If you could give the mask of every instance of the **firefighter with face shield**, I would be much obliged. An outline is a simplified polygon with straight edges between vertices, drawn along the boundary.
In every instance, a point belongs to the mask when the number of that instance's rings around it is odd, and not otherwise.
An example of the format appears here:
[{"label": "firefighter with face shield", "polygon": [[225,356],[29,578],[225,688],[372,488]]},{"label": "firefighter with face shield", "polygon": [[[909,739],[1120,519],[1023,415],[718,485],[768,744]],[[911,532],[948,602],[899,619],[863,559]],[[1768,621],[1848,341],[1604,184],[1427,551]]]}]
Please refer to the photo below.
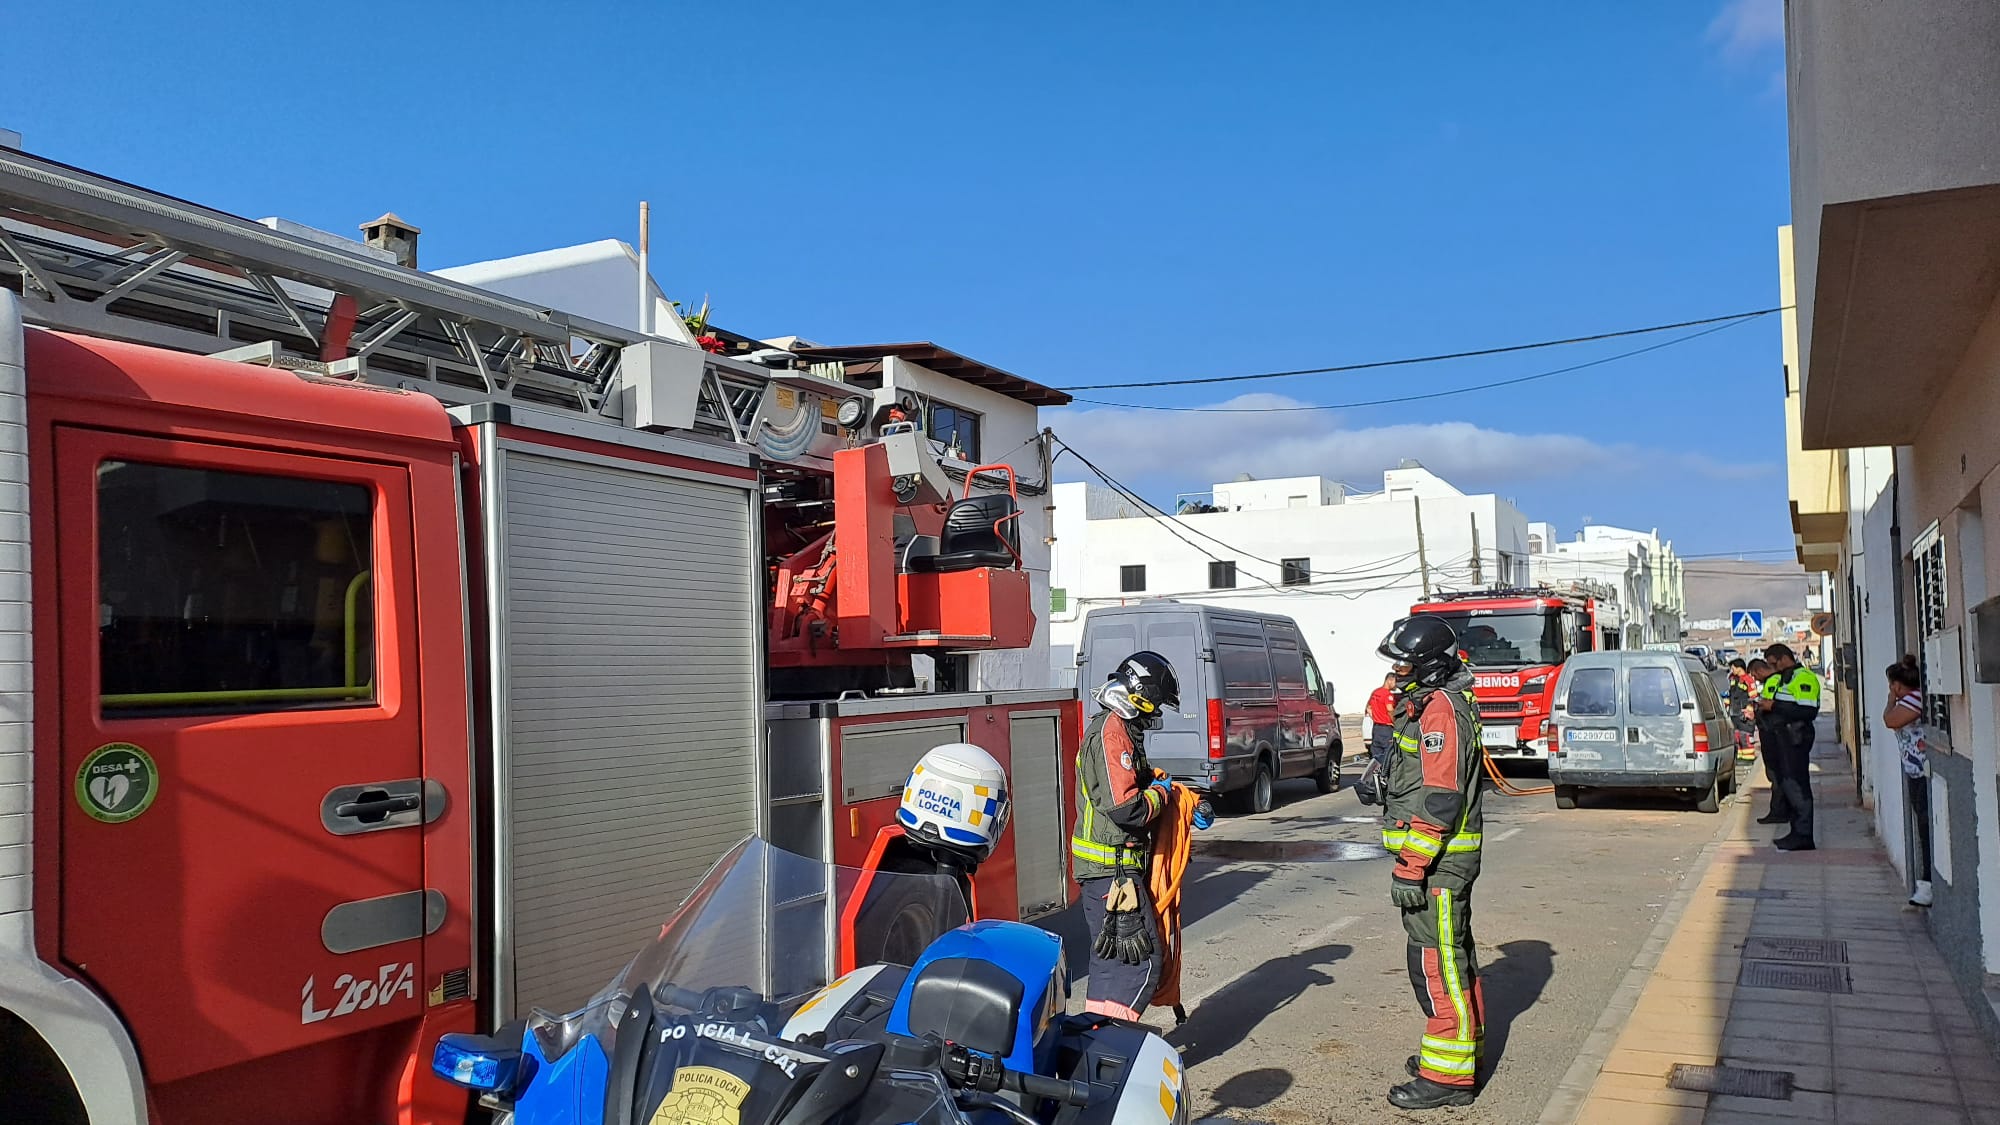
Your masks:
[{"label": "firefighter with face shield", "polygon": [[1377,651],[1395,667],[1400,687],[1395,706],[1395,742],[1384,788],[1384,845],[1395,857],[1390,896],[1406,927],[1409,975],[1426,1020],[1419,1053],[1405,1062],[1412,1081],[1391,1088],[1387,1099],[1398,1108],[1412,1110],[1472,1104],[1476,1094],[1476,1073],[1483,1042],[1483,1009],[1471,923],[1471,892],[1479,872],[1482,822],[1481,737],[1471,673],[1460,658],[1452,627],[1436,616],[1416,615],[1397,622]]},{"label": "firefighter with face shield", "polygon": [[1093,696],[1100,706],[1087,727],[1077,764],[1077,821],[1070,843],[1074,875],[1081,886],[1087,931],[1093,940],[1086,1012],[1136,1020],[1150,1002],[1160,981],[1163,949],[1157,917],[1147,887],[1153,829],[1173,800],[1172,783],[1149,766],[1144,753],[1143,732],[1158,726],[1162,711],[1180,707],[1178,680],[1169,662],[1153,651],[1139,651],[1122,660]]}]

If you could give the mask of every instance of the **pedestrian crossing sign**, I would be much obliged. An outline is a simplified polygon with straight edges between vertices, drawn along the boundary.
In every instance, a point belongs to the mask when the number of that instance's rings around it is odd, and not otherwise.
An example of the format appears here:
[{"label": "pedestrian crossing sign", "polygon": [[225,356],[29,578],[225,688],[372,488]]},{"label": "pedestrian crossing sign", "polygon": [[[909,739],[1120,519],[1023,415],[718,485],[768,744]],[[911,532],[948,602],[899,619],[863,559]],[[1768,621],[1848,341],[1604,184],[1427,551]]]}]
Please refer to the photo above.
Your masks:
[{"label": "pedestrian crossing sign", "polygon": [[1760,638],[1764,633],[1764,623],[1761,609],[1739,609],[1732,611],[1731,617],[1733,638]]}]

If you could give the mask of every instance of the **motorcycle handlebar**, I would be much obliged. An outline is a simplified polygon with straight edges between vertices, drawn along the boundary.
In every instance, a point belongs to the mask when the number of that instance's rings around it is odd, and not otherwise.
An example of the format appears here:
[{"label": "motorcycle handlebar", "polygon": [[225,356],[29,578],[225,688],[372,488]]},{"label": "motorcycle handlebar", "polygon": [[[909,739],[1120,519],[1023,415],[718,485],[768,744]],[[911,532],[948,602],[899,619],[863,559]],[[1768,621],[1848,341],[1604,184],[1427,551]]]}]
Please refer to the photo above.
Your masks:
[{"label": "motorcycle handlebar", "polygon": [[669,982],[663,982],[655,986],[655,995],[658,1000],[694,1013],[702,1013],[706,998],[705,993],[681,988]]},{"label": "motorcycle handlebar", "polygon": [[1091,1099],[1091,1088],[1087,1083],[1053,1078],[1031,1073],[1008,1070],[1003,1073],[1001,1085],[1008,1090],[1031,1097],[1053,1099],[1073,1106],[1082,1107],[1089,1106]]}]

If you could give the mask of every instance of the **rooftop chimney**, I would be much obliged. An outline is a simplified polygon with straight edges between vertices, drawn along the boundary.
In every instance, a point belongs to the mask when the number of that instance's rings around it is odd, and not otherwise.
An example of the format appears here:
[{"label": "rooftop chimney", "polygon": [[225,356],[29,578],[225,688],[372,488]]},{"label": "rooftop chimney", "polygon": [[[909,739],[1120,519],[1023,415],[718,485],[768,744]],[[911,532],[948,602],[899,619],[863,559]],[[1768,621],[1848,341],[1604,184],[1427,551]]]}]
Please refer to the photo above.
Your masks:
[{"label": "rooftop chimney", "polygon": [[366,246],[392,253],[400,266],[412,269],[417,268],[417,243],[420,229],[406,223],[391,211],[361,226]]}]

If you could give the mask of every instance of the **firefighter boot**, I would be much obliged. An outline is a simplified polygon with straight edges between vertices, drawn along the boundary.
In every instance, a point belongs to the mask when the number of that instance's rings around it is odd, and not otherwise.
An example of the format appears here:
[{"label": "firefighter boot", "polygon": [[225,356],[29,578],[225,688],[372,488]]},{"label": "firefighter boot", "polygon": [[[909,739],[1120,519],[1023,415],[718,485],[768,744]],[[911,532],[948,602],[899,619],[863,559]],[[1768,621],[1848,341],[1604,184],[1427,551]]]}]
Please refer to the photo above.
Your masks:
[{"label": "firefighter boot", "polygon": [[1388,1101],[1397,1108],[1407,1110],[1422,1110],[1445,1107],[1468,1106],[1475,1102],[1476,1091],[1471,1086],[1457,1086],[1442,1084],[1418,1075],[1407,1083],[1392,1087],[1388,1093]]}]

